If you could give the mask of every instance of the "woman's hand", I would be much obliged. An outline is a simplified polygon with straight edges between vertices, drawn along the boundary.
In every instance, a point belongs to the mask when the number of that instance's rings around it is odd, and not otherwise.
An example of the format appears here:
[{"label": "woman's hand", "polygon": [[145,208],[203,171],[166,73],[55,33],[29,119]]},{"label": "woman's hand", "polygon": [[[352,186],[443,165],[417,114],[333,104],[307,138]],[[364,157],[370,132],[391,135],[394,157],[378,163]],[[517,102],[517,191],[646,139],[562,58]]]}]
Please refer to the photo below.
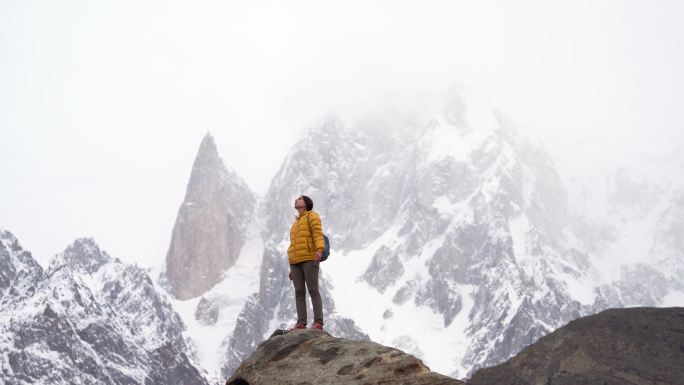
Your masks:
[{"label": "woman's hand", "polygon": [[322,251],[317,251],[316,254],[315,258],[316,262],[321,262],[322,255]]}]

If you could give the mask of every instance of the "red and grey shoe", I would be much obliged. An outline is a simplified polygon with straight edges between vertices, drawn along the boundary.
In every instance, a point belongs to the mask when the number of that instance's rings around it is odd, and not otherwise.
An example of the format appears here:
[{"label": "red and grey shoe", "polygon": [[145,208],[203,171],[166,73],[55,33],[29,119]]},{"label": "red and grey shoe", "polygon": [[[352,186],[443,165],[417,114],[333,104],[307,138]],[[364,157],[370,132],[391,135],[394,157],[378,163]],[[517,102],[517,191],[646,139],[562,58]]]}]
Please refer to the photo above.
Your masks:
[{"label": "red and grey shoe", "polygon": [[314,330],[318,330],[323,331],[323,324],[316,322],[314,322],[310,328],[310,329]]},{"label": "red and grey shoe", "polygon": [[306,325],[305,324],[297,323],[295,326],[288,330],[291,331],[301,329],[306,329]]}]

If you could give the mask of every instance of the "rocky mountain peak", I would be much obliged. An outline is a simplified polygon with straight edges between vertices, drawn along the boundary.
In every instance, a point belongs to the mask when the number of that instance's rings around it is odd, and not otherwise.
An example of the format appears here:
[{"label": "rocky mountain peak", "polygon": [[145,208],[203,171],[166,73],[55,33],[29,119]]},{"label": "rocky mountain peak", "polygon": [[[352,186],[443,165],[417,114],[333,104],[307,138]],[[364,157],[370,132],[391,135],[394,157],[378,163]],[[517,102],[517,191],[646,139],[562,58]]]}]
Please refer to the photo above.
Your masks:
[{"label": "rocky mountain peak", "polygon": [[16,240],[16,239],[12,233],[2,227],[0,227],[0,241],[4,242],[7,241],[12,240]]},{"label": "rocky mountain peak", "polygon": [[215,193],[223,187],[227,179],[235,175],[233,171],[227,168],[219,155],[213,136],[207,132],[200,145],[196,157],[193,164],[191,176],[186,190],[185,202],[200,202],[209,200]]},{"label": "rocky mountain peak", "polygon": [[105,251],[99,247],[93,238],[78,238],[61,253],[54,256],[50,263],[50,268],[53,269],[65,265],[76,271],[88,274],[92,274],[99,270],[104,265],[112,261],[112,257]]},{"label": "rocky mountain peak", "polygon": [[165,287],[179,299],[187,299],[203,294],[219,281],[222,274],[234,264],[238,257],[243,244],[247,226],[253,216],[256,198],[244,181],[233,171],[226,166],[220,157],[212,135],[208,133],[202,141],[194,162],[184,201],[181,205],[173,231],[171,243],[167,254],[165,271],[160,278]]},{"label": "rocky mountain peak", "polygon": [[10,292],[24,291],[23,285],[31,286],[31,281],[34,281],[44,273],[42,268],[28,251],[24,250],[15,236],[10,232],[0,228],[0,299],[8,288]]},{"label": "rocky mountain peak", "polygon": [[0,247],[1,247],[8,252],[13,252],[15,253],[23,251],[23,248],[16,237],[10,231],[0,228]]},{"label": "rocky mountain peak", "polygon": [[22,250],[22,248],[15,236],[10,232],[1,228],[0,229],[0,250],[2,250],[7,254],[7,258],[0,260],[1,266],[3,270],[7,268],[11,262],[9,258],[10,252],[16,252]]}]

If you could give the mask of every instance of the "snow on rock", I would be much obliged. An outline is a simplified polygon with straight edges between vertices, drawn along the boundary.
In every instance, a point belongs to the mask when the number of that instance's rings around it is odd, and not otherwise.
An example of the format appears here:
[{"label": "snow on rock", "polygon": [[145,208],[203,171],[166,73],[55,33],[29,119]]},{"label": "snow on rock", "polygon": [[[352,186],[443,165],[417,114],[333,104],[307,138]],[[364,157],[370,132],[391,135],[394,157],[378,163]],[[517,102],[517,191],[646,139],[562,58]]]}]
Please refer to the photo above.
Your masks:
[{"label": "snow on rock", "polygon": [[[11,234],[3,231],[0,255],[18,254],[24,266],[33,266],[34,275],[23,277],[32,285],[29,291],[10,291],[4,294],[0,308],[0,358],[0,382],[14,385],[34,383],[67,384],[208,384],[185,344],[182,335],[184,325],[167,300],[155,290],[150,278],[143,269],[125,264],[111,257],[91,239],[78,239],[63,252],[53,257],[47,270],[39,269],[28,252],[23,251]],[[3,271],[8,267],[3,257]]]}]

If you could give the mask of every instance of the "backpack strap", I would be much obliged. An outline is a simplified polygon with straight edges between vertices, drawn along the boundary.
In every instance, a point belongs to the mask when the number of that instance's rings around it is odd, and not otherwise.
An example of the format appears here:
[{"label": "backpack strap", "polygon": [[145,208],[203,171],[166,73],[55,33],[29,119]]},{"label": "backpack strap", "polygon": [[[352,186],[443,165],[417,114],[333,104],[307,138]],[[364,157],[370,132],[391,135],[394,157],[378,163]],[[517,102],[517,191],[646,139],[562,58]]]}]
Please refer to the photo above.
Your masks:
[{"label": "backpack strap", "polygon": [[311,212],[312,211],[307,211],[306,217],[307,215],[307,221],[311,236],[312,242],[314,246],[314,249],[316,249],[316,247],[313,230],[312,230],[309,216]]},{"label": "backpack strap", "polygon": [[[307,211],[306,218],[307,216],[307,224],[309,228],[312,240],[313,242],[313,232],[311,228],[311,225],[309,216],[311,211]],[[315,241],[314,243],[314,248],[315,246]]]},{"label": "backpack strap", "polygon": [[[329,255],[329,241],[327,236],[323,233],[322,233],[324,244],[324,249],[322,253],[322,257],[321,262],[326,261]],[[310,224],[309,213],[308,211],[307,216],[307,220],[311,236],[315,248],[315,241],[313,238],[313,232],[311,228],[311,222]]]}]

